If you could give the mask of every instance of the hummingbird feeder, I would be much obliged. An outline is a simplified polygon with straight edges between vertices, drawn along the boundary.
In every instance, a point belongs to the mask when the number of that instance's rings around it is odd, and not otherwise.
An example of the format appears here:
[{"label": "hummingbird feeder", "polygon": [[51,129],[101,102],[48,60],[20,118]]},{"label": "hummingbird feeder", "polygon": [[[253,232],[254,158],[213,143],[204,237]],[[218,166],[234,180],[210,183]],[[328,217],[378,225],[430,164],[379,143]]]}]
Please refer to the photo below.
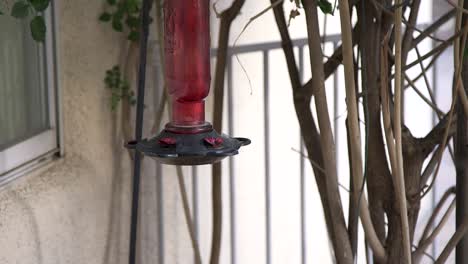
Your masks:
[{"label": "hummingbird feeder", "polygon": [[205,120],[205,98],[209,95],[211,77],[210,72],[210,37],[209,0],[173,0],[165,2],[164,16],[165,79],[172,107],[170,121],[159,135],[152,138],[127,143],[127,148],[135,149],[146,156],[152,157],[162,163],[174,165],[198,165],[215,163],[226,157],[236,155],[240,147],[250,144],[250,140],[245,138],[232,138],[226,135],[220,134],[213,129],[212,125]]}]

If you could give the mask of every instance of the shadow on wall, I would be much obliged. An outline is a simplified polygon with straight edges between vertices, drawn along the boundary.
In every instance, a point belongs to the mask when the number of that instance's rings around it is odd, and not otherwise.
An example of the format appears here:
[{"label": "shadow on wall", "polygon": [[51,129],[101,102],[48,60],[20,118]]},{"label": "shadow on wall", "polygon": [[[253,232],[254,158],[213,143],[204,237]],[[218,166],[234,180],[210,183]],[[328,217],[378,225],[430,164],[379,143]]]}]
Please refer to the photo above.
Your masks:
[{"label": "shadow on wall", "polygon": [[[113,264],[121,262],[122,251],[126,252],[126,250],[121,250],[128,244],[122,245],[122,241],[128,241],[127,229],[122,230],[122,224],[125,224],[129,221],[122,221],[122,216],[128,214],[123,214],[122,201],[125,196],[123,195],[124,174],[126,171],[123,166],[124,162],[129,162],[128,159],[124,159],[124,155],[128,155],[126,151],[123,147],[122,137],[119,120],[119,114],[115,111],[111,113],[112,127],[111,145],[113,152],[112,158],[113,158],[111,176],[110,205],[108,209],[108,220],[106,240],[103,264]],[[129,203],[124,205],[128,207]]]},{"label": "shadow on wall", "polygon": [[35,259],[34,263],[43,264],[43,256],[42,247],[40,239],[40,231],[37,218],[32,207],[19,195],[17,191],[10,191],[9,196],[12,202],[18,205],[22,213],[22,218],[23,216],[22,222],[28,224],[18,228],[26,229],[32,238],[32,242],[34,250],[34,254],[27,254],[29,259],[33,258]]}]

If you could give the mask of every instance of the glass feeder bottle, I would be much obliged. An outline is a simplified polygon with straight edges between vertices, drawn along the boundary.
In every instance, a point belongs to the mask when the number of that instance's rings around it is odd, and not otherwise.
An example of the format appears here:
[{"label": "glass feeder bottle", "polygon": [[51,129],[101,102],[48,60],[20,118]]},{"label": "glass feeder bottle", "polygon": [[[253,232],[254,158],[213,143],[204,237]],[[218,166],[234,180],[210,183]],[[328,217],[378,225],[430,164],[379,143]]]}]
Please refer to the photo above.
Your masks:
[{"label": "glass feeder bottle", "polygon": [[166,82],[172,105],[172,114],[170,122],[166,128],[172,132],[189,133],[198,133],[210,126],[205,120],[205,98],[209,95],[211,77],[210,76],[210,35],[209,0],[171,0],[166,2],[164,11],[165,23],[165,58]]}]

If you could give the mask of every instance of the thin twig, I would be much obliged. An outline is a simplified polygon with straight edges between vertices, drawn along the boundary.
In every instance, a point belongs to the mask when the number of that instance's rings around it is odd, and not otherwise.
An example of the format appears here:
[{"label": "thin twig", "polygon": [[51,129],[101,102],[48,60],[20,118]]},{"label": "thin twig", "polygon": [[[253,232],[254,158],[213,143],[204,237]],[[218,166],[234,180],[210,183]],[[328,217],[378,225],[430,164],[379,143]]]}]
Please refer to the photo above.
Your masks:
[{"label": "thin twig", "polygon": [[[236,38],[233,44],[233,47],[236,47],[238,41],[242,35],[249,26],[250,24],[270,10],[283,3],[284,0],[276,0],[276,1],[249,19],[248,21],[244,26],[241,31]],[[241,61],[237,53],[234,55],[241,68],[245,75],[248,81],[250,89],[251,95],[253,91],[252,84],[252,83],[248,73]]]},{"label": "thin twig", "polygon": [[[412,30],[419,33],[418,37],[420,36],[424,36],[424,38],[429,38],[437,42],[444,42],[447,40],[441,39],[439,38],[430,34],[426,34],[425,30],[420,29],[415,26],[411,27],[409,27],[406,29],[412,28]],[[413,43],[416,42],[417,38],[414,38],[411,44],[410,43],[410,47],[415,47],[418,46]],[[403,17],[403,23],[406,24],[409,22]]]},{"label": "thin twig", "polygon": [[[340,252],[340,243],[335,237],[335,233],[334,229],[342,230],[341,221],[342,217],[332,217],[331,210],[333,209],[329,201],[336,201],[339,196],[339,192],[328,193],[326,181],[327,176],[324,170],[319,169],[314,165],[319,165],[318,167],[323,168],[323,157],[320,142],[321,142],[320,135],[316,126],[310,105],[312,95],[314,87],[312,83],[312,78],[307,84],[303,85],[299,72],[291,39],[288,29],[283,6],[278,4],[273,10],[275,19],[282,42],[282,49],[284,53],[292,90],[295,109],[299,123],[304,144],[308,153],[308,159],[313,169],[317,187],[319,192],[325,219],[327,231],[333,248],[335,252]],[[331,58],[324,64],[325,78],[329,77],[341,63],[342,50],[340,46],[335,51]],[[342,261],[341,257],[346,257],[339,254],[335,254],[337,261]],[[269,0],[273,4],[275,0]]]},{"label": "thin twig", "polygon": [[468,27],[468,25],[464,25],[463,31],[458,31],[452,36],[444,42],[425,54],[423,56],[416,60],[408,64],[401,69],[405,71],[406,71],[411,68],[418,64],[419,64],[420,61],[423,61],[432,56],[433,56],[441,51],[445,50],[448,47],[452,45],[453,41],[459,38],[463,35],[464,30]]},{"label": "thin twig", "polygon": [[424,229],[423,233],[421,237],[419,245],[424,240],[426,240],[429,235],[429,231],[430,229],[434,224],[435,220],[443,206],[449,197],[453,194],[455,194],[456,188],[455,190],[455,186],[450,188],[445,192],[440,200],[436,206]]},{"label": "thin twig", "polygon": [[435,264],[441,264],[445,263],[448,258],[453,250],[457,245],[458,243],[464,236],[468,230],[468,218],[465,218],[465,219],[454,234],[436,261]]},{"label": "thin twig", "polygon": [[438,30],[441,26],[448,22],[455,15],[455,11],[454,8],[443,15],[435,21],[429,26],[419,35],[415,38],[412,44],[412,47],[415,47],[427,37],[433,38],[434,39],[436,37],[431,37],[431,34]]},{"label": "thin twig", "polygon": [[323,173],[325,173],[325,170],[321,167],[319,163],[314,160],[310,157],[303,153],[299,150],[292,148],[291,148],[293,151],[298,153],[304,158],[305,158],[309,159],[312,164],[312,166]]},{"label": "thin twig", "polygon": [[[465,111],[465,116],[468,116],[468,102],[467,95],[466,95],[463,83],[460,79],[460,83],[456,83],[455,90],[454,92],[456,92],[463,107],[464,113]],[[465,43],[461,44],[463,45],[462,49],[460,49],[460,39],[456,39],[454,45],[454,56],[455,54],[454,60],[455,60],[454,64],[457,66],[462,68],[462,64],[463,58],[465,51],[464,47]],[[461,11],[465,9],[456,9],[460,12],[457,12],[456,23],[456,27],[457,29],[461,29],[462,25],[462,15]],[[457,5],[463,5],[464,1],[460,0],[459,0]],[[468,25],[465,25],[465,27],[468,26]]]},{"label": "thin twig", "polygon": [[180,166],[176,166],[177,172],[178,182],[183,204],[184,214],[188,229],[192,245],[195,255],[196,264],[201,264],[202,262],[200,251],[200,248],[197,239],[196,240],[195,230],[192,219],[191,218],[191,214],[189,206],[189,202],[187,192],[185,186],[184,178],[182,169]]},{"label": "thin twig", "polygon": [[[431,88],[431,85],[427,76],[427,71],[424,67],[422,61],[420,61],[420,65],[421,71],[423,75],[426,86],[427,91],[429,94],[431,102],[439,111],[436,111],[439,122],[440,122],[444,114],[440,110],[437,106],[435,98]],[[449,144],[448,149],[450,154],[453,162],[455,160],[452,148]],[[417,57],[420,58],[420,54],[419,49],[416,45],[415,49]],[[410,81],[407,82],[410,83]]]},{"label": "thin twig", "polygon": [[420,189],[424,191],[427,186],[427,182],[435,169],[436,166],[438,161],[437,157],[439,156],[435,155],[440,151],[441,145],[438,145],[433,154],[430,160],[426,166],[421,176],[420,185]]},{"label": "thin twig", "polygon": [[344,218],[342,205],[340,196],[335,196],[338,189],[338,181],[336,164],[335,147],[329,116],[325,86],[325,80],[323,64],[323,52],[321,48],[321,42],[319,25],[318,20],[317,5],[316,1],[302,0],[306,17],[310,60],[312,76],[312,83],[315,93],[315,103],[320,131],[320,142],[326,174],[325,184],[328,197],[334,196],[334,199],[328,199],[328,206],[331,207],[329,211],[332,219],[336,220],[336,224],[332,230],[333,232],[332,236],[335,241],[335,256],[338,263],[353,263],[353,259],[351,247]]},{"label": "thin twig", "polygon": [[449,0],[445,0],[447,3],[456,9],[460,12],[462,12],[466,14],[468,14],[468,10],[467,10],[464,8],[455,3],[453,3],[453,2]]},{"label": "thin twig", "polygon": [[423,251],[427,249],[434,241],[437,236],[442,230],[444,226],[448,223],[449,219],[450,216],[455,208],[455,200],[456,202],[455,198],[451,203],[446,211],[442,217],[442,218],[431,234],[426,238],[423,237],[420,241],[418,250],[414,252],[414,256],[418,258],[423,255]]},{"label": "thin twig", "polygon": [[432,102],[420,91],[419,90],[414,83],[408,76],[405,72],[404,74],[403,72],[405,79],[408,83],[422,100],[436,112],[438,116],[441,116],[445,114]]},{"label": "thin twig", "polygon": [[[423,77],[424,73],[425,72],[426,72],[432,68],[434,66],[438,59],[442,54],[448,47],[448,45],[445,49],[441,50],[440,50],[435,54],[434,55],[431,60],[421,73],[413,79],[412,80],[413,83],[416,83],[419,79]],[[421,64],[423,60],[422,61],[421,56],[420,57],[419,55],[418,60]],[[406,90],[410,85],[408,83],[405,87]]]},{"label": "thin twig", "polygon": [[[220,131],[222,130],[222,123],[223,115],[225,68],[226,70],[228,45],[231,27],[232,23],[239,13],[245,2],[245,0],[235,0],[228,9],[224,10],[220,15],[220,23],[218,45],[218,49],[213,89],[214,91],[214,107],[213,126],[215,130]],[[220,256],[221,248],[223,211],[222,202],[222,172],[221,163],[213,164],[212,171],[212,202],[213,216],[212,214],[213,225],[210,260],[210,264],[218,264]]]},{"label": "thin twig", "polygon": [[[430,191],[434,183],[439,171],[441,164],[443,153],[449,137],[449,133],[454,113],[455,107],[457,101],[458,93],[454,92],[453,95],[451,106],[448,117],[448,122],[446,126],[443,138],[441,145],[442,146],[437,154],[438,162],[434,173],[433,180],[425,192],[421,195],[421,199]],[[460,62],[461,61],[459,56],[462,56],[462,54],[459,54],[460,49],[460,45],[459,40],[455,42],[454,54],[455,74],[456,74],[455,79],[454,85],[455,85],[454,89],[455,92],[457,90],[461,83],[461,78],[462,68]],[[462,48],[461,50],[465,49],[466,42],[468,30],[468,26],[465,26],[464,29],[463,39],[461,44]],[[460,26],[462,25],[457,22]],[[458,15],[457,20],[458,22]],[[460,19],[461,22],[461,16]]]}]

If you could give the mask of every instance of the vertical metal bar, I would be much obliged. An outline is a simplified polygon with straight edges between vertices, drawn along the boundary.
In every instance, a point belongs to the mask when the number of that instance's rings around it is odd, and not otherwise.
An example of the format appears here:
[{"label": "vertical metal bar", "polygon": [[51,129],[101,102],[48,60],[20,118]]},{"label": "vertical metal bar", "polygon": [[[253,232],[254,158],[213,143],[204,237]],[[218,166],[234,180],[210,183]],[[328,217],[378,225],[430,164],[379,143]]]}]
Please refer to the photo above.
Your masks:
[{"label": "vertical metal bar", "polygon": [[[231,264],[236,264],[237,251],[236,246],[237,246],[236,227],[236,195],[235,180],[234,161],[234,157],[229,157],[229,171],[230,207],[230,228]],[[232,54],[227,59],[227,88],[228,120],[228,131],[230,135],[234,135],[234,121],[233,98],[233,75]]]},{"label": "vertical metal bar", "polygon": [[62,158],[65,153],[64,140],[63,110],[63,102],[62,89],[59,89],[61,86],[59,75],[60,63],[61,59],[58,50],[58,43],[57,39],[58,33],[58,27],[60,21],[58,15],[57,16],[58,7],[54,0],[52,1],[50,11],[52,39],[51,41],[52,45],[52,50],[57,52],[52,52],[53,64],[53,74],[55,86],[55,102],[56,106],[54,110],[56,113],[56,120],[55,127],[57,127],[57,137],[59,148],[59,154]]},{"label": "vertical metal bar", "polygon": [[270,196],[271,192],[270,171],[270,145],[269,147],[270,139],[270,135],[269,131],[270,127],[269,110],[270,105],[269,98],[269,54],[268,50],[263,50],[263,66],[264,88],[264,125],[265,153],[265,189],[266,223],[266,263],[269,264],[271,263],[271,205]]},{"label": "vertical metal bar", "polygon": [[[302,153],[304,153],[305,149],[302,138],[302,134],[300,132],[300,149],[301,155],[299,155],[300,161],[300,218],[301,224],[300,222],[301,238],[301,263],[303,264],[307,263],[307,256],[306,254],[307,250],[306,217],[306,199],[305,195],[306,191],[305,184],[305,161]],[[299,65],[299,77],[302,83],[304,76],[304,49],[303,45],[298,47]]]},{"label": "vertical metal bar", "polygon": [[164,210],[163,199],[164,195],[163,190],[163,182],[162,167],[158,162],[156,165],[156,193],[157,197],[158,221],[157,225],[158,235],[158,250],[159,260],[158,264],[165,264],[165,250],[164,227]]},{"label": "vertical metal bar", "polygon": [[[151,7],[151,0],[144,0],[141,10],[141,15],[142,19],[141,23],[142,33],[140,45],[140,57],[139,74],[137,100],[136,126],[135,133],[135,140],[139,142],[142,138],[143,121],[145,88],[146,76],[147,51],[149,30],[149,14]],[[134,166],[133,190],[132,197],[131,218],[129,252],[129,264],[136,264],[136,246],[137,242],[138,220],[139,199],[141,168],[141,154],[137,151],[135,151]]]},{"label": "vertical metal bar", "polygon": [[[164,195],[163,188],[163,178],[162,167],[160,163],[155,163],[156,189],[155,187],[156,197],[157,221],[156,231],[157,229],[158,253],[158,264],[164,264],[165,260],[165,256],[164,225],[164,212],[163,199]],[[161,68],[162,59],[159,55],[155,57],[155,61],[153,62],[155,66],[152,70],[155,74],[154,75],[154,82],[155,88],[153,93],[153,97],[154,103],[160,106],[165,103],[162,100],[164,91],[162,68]],[[159,110],[160,112],[160,107],[154,107],[154,115],[158,115]],[[156,49],[160,49],[159,44],[156,44]],[[158,124],[157,130],[161,129],[160,128],[161,124]]]},{"label": "vertical metal bar", "polygon": [[[192,204],[193,208],[192,211],[193,217],[192,215],[194,228],[195,238],[198,242],[199,240],[199,209],[198,188],[199,185],[198,180],[198,171],[196,166],[192,166],[191,171],[192,169]],[[194,256],[194,263],[196,263],[197,259],[195,253]]]}]

